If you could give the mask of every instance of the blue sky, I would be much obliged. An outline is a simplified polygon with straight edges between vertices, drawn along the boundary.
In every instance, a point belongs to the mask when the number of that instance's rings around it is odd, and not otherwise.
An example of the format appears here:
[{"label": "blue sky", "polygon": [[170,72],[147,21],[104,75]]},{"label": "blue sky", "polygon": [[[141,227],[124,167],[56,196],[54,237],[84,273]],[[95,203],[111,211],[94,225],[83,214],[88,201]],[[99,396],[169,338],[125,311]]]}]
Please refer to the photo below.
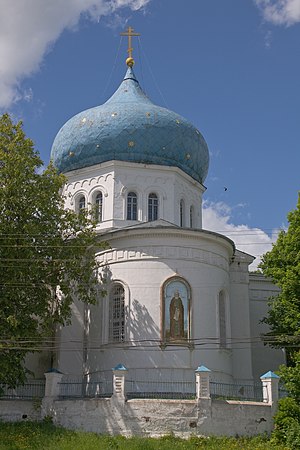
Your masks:
[{"label": "blue sky", "polygon": [[210,150],[210,171],[205,183],[207,190],[205,194],[204,227],[227,234],[235,240],[239,248],[256,256],[269,249],[278,228],[286,226],[286,214],[296,206],[299,184],[300,150],[299,146],[300,114],[300,0],[35,0],[0,0],[0,112],[9,111],[15,120],[22,119],[27,135],[32,138],[44,161],[48,163],[53,139],[64,122],[78,112],[104,102],[118,86],[126,70],[125,64],[127,41],[119,35],[129,24],[142,35],[133,42],[136,74],[143,88],[154,102],[172,109],[190,120],[203,134]]}]

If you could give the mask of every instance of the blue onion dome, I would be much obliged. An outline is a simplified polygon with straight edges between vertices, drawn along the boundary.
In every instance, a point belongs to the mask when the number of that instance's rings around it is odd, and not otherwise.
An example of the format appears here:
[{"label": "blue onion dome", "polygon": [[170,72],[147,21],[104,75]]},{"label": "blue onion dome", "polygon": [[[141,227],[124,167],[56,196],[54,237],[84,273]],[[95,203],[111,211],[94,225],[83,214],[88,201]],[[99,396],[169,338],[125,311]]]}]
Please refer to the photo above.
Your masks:
[{"label": "blue onion dome", "polygon": [[194,126],[181,116],[167,109],[153,104],[142,90],[135,76],[132,67],[128,67],[125,77],[118,89],[106,103],[79,113],[66,122],[57,135],[52,146],[51,157],[58,170],[64,173],[75,169],[79,169],[112,160],[177,167],[202,184],[208,172],[209,154],[207,145],[202,135]]}]

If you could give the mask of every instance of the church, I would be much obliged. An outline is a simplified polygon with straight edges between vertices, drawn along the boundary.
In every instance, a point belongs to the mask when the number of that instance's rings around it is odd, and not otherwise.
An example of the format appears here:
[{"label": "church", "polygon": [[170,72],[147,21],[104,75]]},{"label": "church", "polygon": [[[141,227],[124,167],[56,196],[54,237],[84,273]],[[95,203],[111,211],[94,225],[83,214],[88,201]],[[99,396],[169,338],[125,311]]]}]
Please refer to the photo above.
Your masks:
[{"label": "church", "polygon": [[193,380],[197,366],[203,365],[210,369],[212,379],[228,383],[238,380],[254,382],[268,370],[274,370],[285,361],[283,352],[264,345],[262,335],[267,327],[259,322],[267,313],[268,298],[277,293],[277,288],[260,274],[250,273],[248,268],[254,258],[236,248],[234,242],[226,236],[202,228],[202,199],[206,189],[204,184],[209,168],[209,153],[207,143],[199,130],[179,114],[152,103],[142,90],[134,73],[131,42],[133,31],[129,26],[126,34],[129,38],[129,56],[126,61],[127,71],[116,92],[102,105],[80,112],[65,123],[59,131],[52,146],[51,157],[58,170],[66,175],[67,181],[64,189],[65,207],[77,211],[85,208],[95,215],[97,222],[96,230],[99,240],[108,242],[109,247],[96,253],[96,257],[101,263],[101,277],[105,282],[106,295],[95,305],[84,305],[76,301],[73,306],[72,324],[63,328],[57,333],[55,367],[64,374],[83,376],[108,371],[120,364],[141,379]]}]

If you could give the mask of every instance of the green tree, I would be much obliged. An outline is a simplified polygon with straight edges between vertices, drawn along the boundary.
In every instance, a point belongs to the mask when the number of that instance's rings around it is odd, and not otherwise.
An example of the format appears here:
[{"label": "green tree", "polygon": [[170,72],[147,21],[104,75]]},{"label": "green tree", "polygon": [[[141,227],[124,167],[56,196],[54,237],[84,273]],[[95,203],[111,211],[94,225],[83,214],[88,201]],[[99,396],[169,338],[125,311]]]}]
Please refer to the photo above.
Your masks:
[{"label": "green tree", "polygon": [[279,374],[290,397],[279,400],[278,410],[274,418],[275,429],[272,436],[275,443],[283,442],[290,448],[299,448],[300,444],[300,196],[299,194],[297,208],[288,214],[289,227],[287,231],[281,231],[276,242],[273,246],[272,250],[264,255],[260,266],[266,276],[271,278],[274,283],[281,289],[277,297],[271,298],[269,314],[263,321],[269,325],[270,331],[267,337],[271,346],[285,348],[287,360],[287,366],[280,366]]},{"label": "green tree", "polygon": [[270,345],[285,348],[288,365],[294,365],[295,353],[299,352],[300,346],[300,196],[299,194],[297,208],[288,214],[289,227],[287,231],[281,231],[276,242],[273,246],[272,250],[264,255],[260,266],[265,276],[270,277],[275,284],[280,288],[280,292],[277,297],[272,298],[268,315],[263,321],[270,326]]},{"label": "green tree", "polygon": [[98,274],[98,264],[95,258],[95,249],[103,248],[103,244],[99,245],[90,220],[85,210],[79,214],[64,209],[64,200],[61,195],[66,179],[62,174],[58,174],[52,163],[43,171],[43,163],[33,146],[33,142],[24,135],[21,122],[14,125],[7,113],[0,118],[0,306],[0,385],[7,384],[12,387],[25,382],[28,372],[24,364],[27,353],[38,351],[45,345],[45,338],[50,338],[50,345],[56,325],[69,323],[71,316],[71,305],[75,298],[88,303],[95,303],[101,290]]}]

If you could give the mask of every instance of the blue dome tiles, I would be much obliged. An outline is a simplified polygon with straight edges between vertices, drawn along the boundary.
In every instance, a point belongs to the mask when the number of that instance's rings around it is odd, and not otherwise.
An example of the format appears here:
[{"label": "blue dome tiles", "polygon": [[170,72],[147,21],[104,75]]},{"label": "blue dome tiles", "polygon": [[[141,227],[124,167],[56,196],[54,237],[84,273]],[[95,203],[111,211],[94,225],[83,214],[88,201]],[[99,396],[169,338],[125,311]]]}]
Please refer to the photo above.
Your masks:
[{"label": "blue dome tiles", "polygon": [[57,134],[52,147],[51,156],[56,167],[63,172],[90,166],[111,160],[115,160],[147,164],[154,164],[166,166],[176,166],[202,184],[207,174],[209,161],[208,149],[204,139],[199,131],[183,117],[167,109],[154,105],[143,92],[139,85],[131,68],[129,68],[121,85],[109,100],[103,105],[86,110],[76,115],[67,122]]}]

